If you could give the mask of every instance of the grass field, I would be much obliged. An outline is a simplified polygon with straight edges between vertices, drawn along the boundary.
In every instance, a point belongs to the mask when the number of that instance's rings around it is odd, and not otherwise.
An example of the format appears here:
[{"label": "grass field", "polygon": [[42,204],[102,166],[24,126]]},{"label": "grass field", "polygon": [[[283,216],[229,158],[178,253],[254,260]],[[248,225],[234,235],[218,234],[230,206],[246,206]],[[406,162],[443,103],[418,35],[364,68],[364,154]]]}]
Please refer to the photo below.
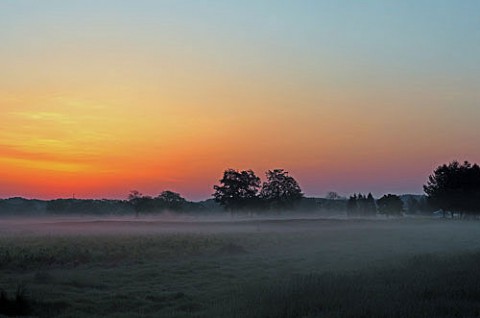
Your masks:
[{"label": "grass field", "polygon": [[480,222],[426,219],[366,220],[304,219],[226,220],[182,221],[154,219],[79,219],[0,220],[0,286],[7,294],[5,304],[14,304],[15,291],[20,287],[29,306],[29,315],[44,317],[480,317]]}]

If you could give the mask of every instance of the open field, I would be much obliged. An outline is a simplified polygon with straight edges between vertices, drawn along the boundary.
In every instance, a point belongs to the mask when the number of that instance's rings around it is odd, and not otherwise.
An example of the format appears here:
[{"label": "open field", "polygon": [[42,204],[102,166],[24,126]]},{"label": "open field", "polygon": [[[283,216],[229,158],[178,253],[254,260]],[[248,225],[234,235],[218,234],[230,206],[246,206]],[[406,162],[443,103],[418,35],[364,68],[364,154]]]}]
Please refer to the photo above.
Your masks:
[{"label": "open field", "polygon": [[440,317],[480,317],[480,223],[476,221],[459,221],[432,219],[358,220],[334,219],[252,219],[196,220],[128,219],[45,218],[41,219],[7,219],[0,221],[0,286],[12,298],[18,286],[24,287],[32,316],[53,317]]}]

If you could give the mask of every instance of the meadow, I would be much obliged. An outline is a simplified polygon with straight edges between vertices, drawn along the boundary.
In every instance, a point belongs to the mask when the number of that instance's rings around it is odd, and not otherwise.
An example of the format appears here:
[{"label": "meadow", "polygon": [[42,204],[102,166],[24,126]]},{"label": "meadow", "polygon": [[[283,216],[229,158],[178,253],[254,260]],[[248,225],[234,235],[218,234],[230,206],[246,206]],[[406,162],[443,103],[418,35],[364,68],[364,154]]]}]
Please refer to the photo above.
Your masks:
[{"label": "meadow", "polygon": [[51,218],[29,219],[0,220],[0,288],[4,290],[0,303],[14,311],[16,293],[26,311],[21,314],[39,317],[480,317],[480,223],[475,221],[448,220],[427,218],[371,219],[274,218],[270,219],[229,218],[221,219],[103,218]]}]

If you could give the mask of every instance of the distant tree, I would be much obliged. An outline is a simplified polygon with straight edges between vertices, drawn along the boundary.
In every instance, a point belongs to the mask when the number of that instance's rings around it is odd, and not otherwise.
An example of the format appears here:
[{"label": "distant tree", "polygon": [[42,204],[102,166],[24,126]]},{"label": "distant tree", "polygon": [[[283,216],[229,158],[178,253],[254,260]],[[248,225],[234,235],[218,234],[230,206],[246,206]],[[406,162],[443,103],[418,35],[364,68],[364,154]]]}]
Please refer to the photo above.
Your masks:
[{"label": "distant tree", "polygon": [[357,199],[357,215],[363,217],[364,217],[366,213],[366,196],[362,195],[364,194],[359,193]]},{"label": "distant tree", "polygon": [[154,208],[154,204],[153,199],[149,196],[143,196],[140,192],[136,190],[132,190],[129,194],[128,196],[128,200],[129,204],[133,207],[137,218],[139,216],[140,212],[145,212],[152,211]]},{"label": "distant tree", "polygon": [[45,211],[50,214],[74,214],[81,215],[85,214],[92,215],[107,215],[131,213],[132,206],[127,200],[127,202],[120,200],[108,200],[104,199],[100,200],[82,199],[57,199],[48,201],[41,205],[45,207]]},{"label": "distant tree", "polygon": [[365,215],[368,216],[376,216],[377,211],[377,207],[375,201],[372,194],[370,193],[369,193],[366,198],[365,201]]},{"label": "distant tree", "polygon": [[69,202],[67,200],[59,199],[54,199],[56,200],[51,200],[47,202],[47,206],[46,209],[48,213],[57,214],[66,213],[68,210],[70,206]]},{"label": "distant tree", "polygon": [[338,193],[334,191],[331,191],[327,193],[326,198],[326,199],[331,200],[337,200],[341,199],[341,197]]},{"label": "distant tree", "polygon": [[182,209],[187,202],[187,200],[183,198],[180,194],[172,191],[166,190],[161,193],[155,198],[159,204],[160,208],[169,210],[174,211],[178,211],[182,210]]},{"label": "distant tree", "polygon": [[406,202],[406,212],[409,214],[416,214],[419,212],[420,204],[419,200],[413,197],[409,197]]},{"label": "distant tree", "polygon": [[143,194],[137,190],[131,190],[128,196],[128,201],[132,202],[133,201],[143,197]]},{"label": "distant tree", "polygon": [[214,186],[215,191],[213,195],[215,201],[221,205],[226,209],[231,211],[245,209],[254,207],[258,202],[258,193],[260,186],[260,178],[258,178],[252,170],[240,171],[232,169],[226,169],[224,173],[219,185]]},{"label": "distant tree", "polygon": [[427,195],[427,200],[431,205],[444,211],[444,217],[447,210],[453,215],[458,212],[461,216],[468,214],[472,215],[480,213],[480,167],[476,164],[472,164],[466,161],[461,165],[457,160],[453,162],[439,166],[434,171],[429,177],[427,182],[424,186],[424,190]]},{"label": "distant tree", "polygon": [[435,207],[432,206],[429,201],[427,197],[423,197],[418,200],[418,212],[421,213],[428,214],[432,214],[434,211],[435,213]]},{"label": "distant tree", "polygon": [[347,204],[347,215],[351,217],[357,217],[376,216],[377,209],[374,198],[371,193],[366,195],[359,193],[360,194],[355,194],[348,199]]},{"label": "distant tree", "polygon": [[287,174],[289,173],[283,169],[275,169],[266,171],[266,176],[267,180],[263,183],[262,188],[259,196],[266,202],[269,207],[284,209],[290,209],[304,197],[300,187],[295,179]]},{"label": "distant tree", "polygon": [[355,194],[351,196],[350,196],[347,202],[347,214],[349,217],[356,216],[357,216],[358,212],[358,208],[357,195]]},{"label": "distant tree", "polygon": [[399,196],[391,194],[387,194],[382,197],[377,201],[378,209],[378,210],[380,214],[384,214],[388,216],[398,216],[402,215],[403,209],[403,202]]},{"label": "distant tree", "polygon": [[131,190],[127,198],[129,203],[133,208],[135,212],[136,217],[140,216],[139,215],[140,206],[140,202],[142,198],[142,193],[136,190]]}]

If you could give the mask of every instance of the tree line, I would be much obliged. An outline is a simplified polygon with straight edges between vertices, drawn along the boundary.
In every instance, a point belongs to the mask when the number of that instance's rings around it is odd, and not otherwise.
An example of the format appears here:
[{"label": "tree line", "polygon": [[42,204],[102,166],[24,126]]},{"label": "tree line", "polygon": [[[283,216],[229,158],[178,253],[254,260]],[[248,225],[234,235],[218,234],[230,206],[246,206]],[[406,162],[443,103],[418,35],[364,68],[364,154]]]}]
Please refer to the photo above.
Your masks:
[{"label": "tree line", "polygon": [[162,191],[158,196],[154,197],[149,196],[145,196],[137,190],[132,190],[128,196],[128,201],[134,210],[137,217],[140,213],[146,212],[167,211],[165,210],[180,212],[187,209],[189,202],[178,193],[168,190]]},{"label": "tree line", "polygon": [[[214,186],[215,193],[213,195],[216,201],[226,209],[230,211],[247,210],[276,210],[281,211],[290,210],[294,210],[296,206],[304,197],[298,182],[283,169],[268,170],[265,175],[267,180],[261,185],[260,178],[251,170],[240,171],[232,169],[227,169],[224,173],[219,185]],[[355,194],[348,199],[346,207],[348,216],[362,217],[375,216],[379,213],[389,216],[400,216],[404,210],[404,206],[403,202],[399,196],[391,194],[386,195],[376,201],[371,193],[367,195],[359,194]],[[330,192],[327,196],[332,200],[337,200],[341,197],[334,192]]]},{"label": "tree line", "polygon": [[388,216],[400,216],[406,213],[412,214],[437,212],[440,216],[453,218],[480,217],[480,166],[466,162],[451,161],[452,162],[438,166],[429,177],[424,187],[425,196],[399,196],[392,194],[387,194],[376,200],[371,193],[366,194],[358,193],[347,198],[341,197],[336,192],[329,192],[325,199],[305,197],[297,181],[284,169],[267,170],[264,182],[251,170],[226,169],[218,184],[213,186],[212,199],[199,202],[190,202],[174,191],[166,190],[154,197],[142,194],[138,191],[131,191],[126,200],[101,200],[59,199],[47,201],[16,198],[0,200],[0,214],[8,215],[49,214],[115,214],[126,215],[170,211],[178,213],[215,213],[223,211],[237,212],[248,211],[282,211],[291,210],[308,212],[321,211],[346,211],[349,217],[371,217],[381,214]]},{"label": "tree line", "polygon": [[[371,193],[365,195],[360,193],[350,196],[346,205],[347,215],[359,217],[375,216],[381,214],[388,216],[400,216],[405,212],[432,211],[436,209],[442,212],[445,218],[448,214],[453,218],[476,217],[480,216],[480,166],[466,161],[461,165],[457,160],[438,166],[428,178],[427,182],[423,187],[427,198],[419,200],[412,198],[408,200],[406,210],[404,201],[396,194],[386,194],[376,201]],[[219,185],[214,186],[215,192],[213,196],[217,202],[229,210],[239,210],[251,208],[272,209],[292,209],[304,196],[296,180],[283,169],[270,170],[266,172],[266,180],[260,187],[260,180],[252,170],[240,171],[228,168],[224,173]],[[341,198],[334,192],[329,192],[327,197],[332,200],[337,200]]]},{"label": "tree line", "polygon": [[[388,217],[393,216],[402,216],[404,212],[407,212],[404,201],[397,195],[391,194],[387,194],[376,200],[374,199],[372,194],[364,195],[360,193],[359,194],[355,194],[348,199],[347,204],[347,215],[351,217],[373,217],[378,214],[385,215]],[[409,210],[408,212],[414,212]]]}]

